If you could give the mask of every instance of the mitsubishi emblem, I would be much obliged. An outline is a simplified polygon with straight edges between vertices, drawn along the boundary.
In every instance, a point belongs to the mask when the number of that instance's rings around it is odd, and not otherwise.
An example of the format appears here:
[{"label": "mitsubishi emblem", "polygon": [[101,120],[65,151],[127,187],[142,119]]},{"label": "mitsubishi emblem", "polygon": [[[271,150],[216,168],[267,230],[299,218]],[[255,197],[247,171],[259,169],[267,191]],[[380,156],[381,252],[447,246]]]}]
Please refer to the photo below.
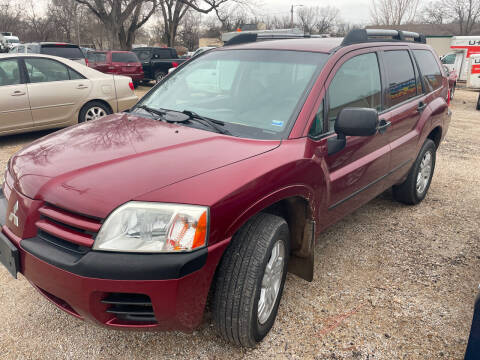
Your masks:
[{"label": "mitsubishi emblem", "polygon": [[18,217],[16,214],[18,210],[18,200],[17,200],[13,208],[13,210],[9,215],[9,221],[11,222],[17,227],[19,226],[19,222]]}]

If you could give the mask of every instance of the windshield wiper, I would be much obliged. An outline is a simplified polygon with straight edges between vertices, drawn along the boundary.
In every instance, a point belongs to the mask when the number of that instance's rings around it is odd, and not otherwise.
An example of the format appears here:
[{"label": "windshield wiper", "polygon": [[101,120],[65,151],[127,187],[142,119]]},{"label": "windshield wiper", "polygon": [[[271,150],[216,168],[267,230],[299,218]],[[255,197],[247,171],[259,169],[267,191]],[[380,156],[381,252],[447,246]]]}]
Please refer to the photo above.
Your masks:
[{"label": "windshield wiper", "polygon": [[166,112],[166,111],[161,110],[152,108],[147,106],[148,105],[141,105],[136,108],[138,108],[146,111],[153,115],[159,116],[161,117],[165,116]]},{"label": "windshield wiper", "polygon": [[231,135],[231,133],[226,129],[219,126],[225,126],[225,123],[221,121],[206,117],[200,115],[192,111],[188,110],[184,110],[182,113],[190,117],[191,120],[196,120],[204,124],[209,126],[217,132],[223,134],[227,135]]}]

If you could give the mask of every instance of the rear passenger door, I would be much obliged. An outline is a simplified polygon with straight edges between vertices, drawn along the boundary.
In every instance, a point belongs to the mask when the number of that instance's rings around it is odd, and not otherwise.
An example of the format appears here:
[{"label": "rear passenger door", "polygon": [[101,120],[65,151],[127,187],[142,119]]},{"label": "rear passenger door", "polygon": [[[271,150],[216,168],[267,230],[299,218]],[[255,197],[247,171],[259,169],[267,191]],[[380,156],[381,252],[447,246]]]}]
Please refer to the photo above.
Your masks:
[{"label": "rear passenger door", "polygon": [[49,58],[44,58],[24,57],[29,82],[28,85],[28,90],[33,119],[36,126],[40,125],[74,123],[78,120],[78,110],[88,96],[91,90],[91,85],[90,81],[77,72],[60,62]]},{"label": "rear passenger door", "polygon": [[33,124],[28,95],[27,88],[21,72],[17,58],[0,60],[0,133],[12,130],[28,128],[33,126]]},{"label": "rear passenger door", "polygon": [[395,183],[403,177],[416,157],[418,138],[419,133],[417,127],[420,117],[427,105],[426,98],[423,93],[419,74],[413,57],[408,47],[397,47],[379,52],[386,80],[384,88],[385,108],[379,115],[379,119],[392,123],[385,133],[389,140],[391,148],[391,160],[389,168],[390,173],[388,180],[390,184]]}]

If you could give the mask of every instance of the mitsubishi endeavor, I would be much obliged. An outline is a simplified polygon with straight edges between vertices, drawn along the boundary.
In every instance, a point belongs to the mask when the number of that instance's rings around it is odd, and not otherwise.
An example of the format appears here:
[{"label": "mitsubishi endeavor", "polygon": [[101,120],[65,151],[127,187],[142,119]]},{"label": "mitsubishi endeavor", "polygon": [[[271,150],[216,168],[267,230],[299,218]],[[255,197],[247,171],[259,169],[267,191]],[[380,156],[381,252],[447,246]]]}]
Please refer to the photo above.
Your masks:
[{"label": "mitsubishi endeavor", "polygon": [[309,282],[313,280],[315,240],[328,227],[391,187],[395,199],[411,206],[424,200],[433,177],[437,150],[448,129],[451,114],[447,104],[448,83],[438,58],[420,34],[388,30],[353,30],[344,39],[326,38],[276,39],[275,35],[239,34],[223,47],[199,55],[159,82],[140,102],[127,112],[116,114],[56,132],[36,141],[13,156],[8,163],[0,203],[0,260],[15,277],[19,271],[43,296],[71,315],[112,328],[133,328],[190,331],[200,324],[208,298],[218,332],[227,340],[243,346],[253,346],[264,338],[274,324],[288,270]]}]

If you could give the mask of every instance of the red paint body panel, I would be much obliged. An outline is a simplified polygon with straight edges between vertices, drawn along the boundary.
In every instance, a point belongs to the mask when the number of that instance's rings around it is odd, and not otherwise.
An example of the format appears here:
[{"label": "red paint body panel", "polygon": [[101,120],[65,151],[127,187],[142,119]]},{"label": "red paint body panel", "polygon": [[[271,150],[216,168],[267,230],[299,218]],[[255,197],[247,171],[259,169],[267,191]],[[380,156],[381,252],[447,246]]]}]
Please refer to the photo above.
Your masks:
[{"label": "red paint body panel", "polygon": [[93,68],[104,73],[112,74],[117,75],[122,75],[131,77],[133,81],[138,82],[144,79],[144,74],[142,65],[140,61],[136,62],[123,63],[119,62],[112,62],[112,53],[128,53],[135,54],[128,51],[105,51],[106,57],[106,61],[101,63],[93,62],[89,62],[89,67]]},{"label": "red paint body panel", "polygon": [[[336,135],[330,134],[318,139],[308,138],[308,131],[335,71],[350,57],[370,51],[373,46],[378,50],[395,48],[398,44],[365,43],[339,48],[333,52],[316,80],[288,137],[283,140],[265,140],[243,139],[158,121],[129,114],[118,114],[60,131],[37,141],[19,152],[11,159],[3,191],[8,199],[8,214],[18,200],[18,215],[21,220],[18,228],[7,220],[2,232],[20,249],[21,271],[46,297],[71,314],[98,322],[107,326],[149,328],[153,325],[126,324],[116,323],[100,301],[108,292],[138,293],[150,296],[158,323],[154,328],[189,330],[199,324],[215,270],[232,236],[251,216],[280,200],[295,196],[306,199],[312,212],[317,234],[388,188],[404,179],[426,137],[438,126],[443,139],[448,127],[449,111],[445,101],[448,89],[446,77],[441,88],[384,112],[381,116],[393,124],[385,133],[367,137],[348,137],[345,149],[333,155],[328,155],[328,138]],[[67,225],[96,232],[99,225],[115,208],[130,200],[204,205],[210,208],[210,222],[207,262],[202,268],[180,279],[145,281],[108,280],[81,277],[50,265],[22,250],[21,239],[36,237],[38,224],[48,232],[59,230],[44,227],[49,224],[41,215]],[[340,39],[306,39],[262,42],[214,50],[223,51],[230,49],[283,49],[295,51],[330,52],[340,44]],[[416,110],[419,100],[429,105],[419,114]],[[425,45],[408,44],[410,48],[425,49]],[[69,239],[74,243],[91,246],[90,242],[77,241]],[[63,238],[72,235],[64,232]]]}]

